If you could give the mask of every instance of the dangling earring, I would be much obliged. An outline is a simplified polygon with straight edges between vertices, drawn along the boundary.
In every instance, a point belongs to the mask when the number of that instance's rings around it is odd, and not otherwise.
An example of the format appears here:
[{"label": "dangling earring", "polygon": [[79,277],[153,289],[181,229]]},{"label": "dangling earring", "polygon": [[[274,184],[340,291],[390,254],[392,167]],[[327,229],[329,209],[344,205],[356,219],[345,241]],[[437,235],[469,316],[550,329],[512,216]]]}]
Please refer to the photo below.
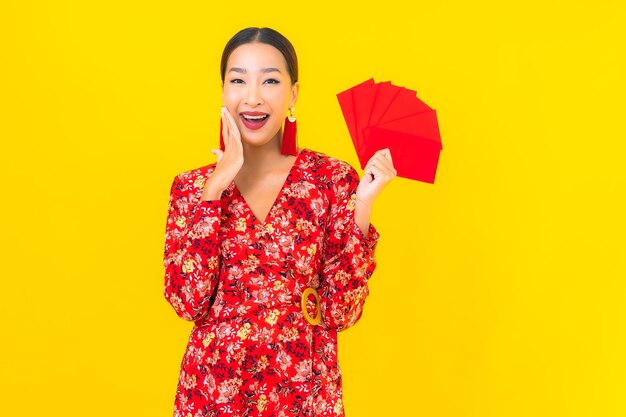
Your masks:
[{"label": "dangling earring", "polygon": [[297,155],[297,128],[295,114],[295,108],[291,106],[290,111],[290,116],[286,117],[285,120],[282,138],[281,154],[288,155]]},{"label": "dangling earring", "polygon": [[222,131],[223,127],[223,123],[221,119],[220,120],[220,149],[223,151],[225,151],[225,147],[223,135]]}]

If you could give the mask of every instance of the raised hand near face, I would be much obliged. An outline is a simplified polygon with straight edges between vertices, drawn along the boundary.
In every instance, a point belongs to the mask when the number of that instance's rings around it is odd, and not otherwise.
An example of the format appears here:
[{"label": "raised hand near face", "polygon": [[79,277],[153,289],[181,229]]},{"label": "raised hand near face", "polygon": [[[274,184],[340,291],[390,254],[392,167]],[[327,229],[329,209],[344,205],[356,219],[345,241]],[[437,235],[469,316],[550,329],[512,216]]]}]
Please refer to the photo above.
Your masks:
[{"label": "raised hand near face", "polygon": [[217,158],[217,163],[215,169],[203,187],[202,200],[210,200],[219,199],[222,193],[234,179],[244,163],[243,152],[243,148],[240,133],[232,116],[226,106],[222,106],[221,112],[222,124],[222,135],[224,139],[224,152],[220,149],[211,149]]}]

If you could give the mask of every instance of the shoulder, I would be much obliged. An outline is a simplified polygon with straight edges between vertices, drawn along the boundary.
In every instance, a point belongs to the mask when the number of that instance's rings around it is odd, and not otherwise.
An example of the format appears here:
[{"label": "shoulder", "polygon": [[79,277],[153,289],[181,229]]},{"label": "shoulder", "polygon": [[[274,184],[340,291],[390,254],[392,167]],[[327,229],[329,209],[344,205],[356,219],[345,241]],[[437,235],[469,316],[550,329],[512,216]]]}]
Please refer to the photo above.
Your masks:
[{"label": "shoulder", "polygon": [[172,192],[183,194],[191,193],[203,188],[206,178],[214,171],[216,163],[210,164],[188,170],[178,174],[174,178],[172,184]]},{"label": "shoulder", "polygon": [[314,176],[319,188],[324,194],[329,201],[338,201],[351,198],[356,191],[360,180],[359,174],[351,164],[345,161],[314,150],[305,150],[307,152],[303,161],[304,168]]},{"label": "shoulder", "polygon": [[310,168],[322,174],[331,178],[333,182],[336,182],[347,177],[350,179],[356,178],[358,180],[359,176],[356,170],[352,165],[345,161],[315,150],[308,149],[304,149],[305,156],[303,163],[306,168]]}]

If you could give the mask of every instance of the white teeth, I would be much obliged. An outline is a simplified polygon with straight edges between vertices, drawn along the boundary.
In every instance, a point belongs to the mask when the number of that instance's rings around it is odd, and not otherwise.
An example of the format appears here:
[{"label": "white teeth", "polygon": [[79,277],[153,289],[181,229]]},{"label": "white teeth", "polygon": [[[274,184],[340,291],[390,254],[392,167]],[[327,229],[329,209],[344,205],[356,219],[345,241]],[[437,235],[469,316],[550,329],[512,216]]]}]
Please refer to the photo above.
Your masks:
[{"label": "white teeth", "polygon": [[243,117],[250,120],[260,120],[265,118],[266,116],[267,115],[261,116],[253,116],[245,115],[244,113]]}]

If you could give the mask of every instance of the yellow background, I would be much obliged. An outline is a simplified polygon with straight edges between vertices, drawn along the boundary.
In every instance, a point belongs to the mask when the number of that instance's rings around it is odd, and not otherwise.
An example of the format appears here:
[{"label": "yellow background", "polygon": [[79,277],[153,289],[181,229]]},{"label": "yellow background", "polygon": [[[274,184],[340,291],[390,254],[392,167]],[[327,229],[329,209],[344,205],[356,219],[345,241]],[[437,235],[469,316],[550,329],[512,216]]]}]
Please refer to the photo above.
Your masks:
[{"label": "yellow background", "polygon": [[398,178],[380,196],[372,218],[382,235],[377,254],[379,263],[361,322],[340,336],[339,354],[344,376],[344,397],[347,416],[626,416],[626,295],[624,253],[624,139],[624,1],[601,1],[592,7],[575,1],[471,2],[288,2],[108,2],[8,0],[0,5],[0,116],[2,195],[1,216],[2,336],[0,364],[2,416],[171,416],[180,362],[192,324],[179,319],[163,297],[162,253],[169,188],[175,174],[215,161],[210,149],[218,145],[220,97],[219,61],[224,44],[239,28],[269,25],[291,39],[299,55],[301,88],[297,108],[300,145],[339,157],[359,167],[335,94],[371,77],[417,90],[419,97],[437,110],[444,147],[434,185]]}]

